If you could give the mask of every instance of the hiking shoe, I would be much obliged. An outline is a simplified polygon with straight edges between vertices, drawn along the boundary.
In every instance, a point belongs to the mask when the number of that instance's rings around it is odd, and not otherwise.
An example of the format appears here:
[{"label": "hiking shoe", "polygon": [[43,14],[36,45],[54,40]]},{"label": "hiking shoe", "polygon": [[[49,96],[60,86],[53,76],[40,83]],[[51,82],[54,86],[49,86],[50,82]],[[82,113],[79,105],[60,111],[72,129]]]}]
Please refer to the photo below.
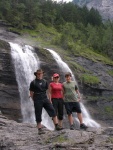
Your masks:
[{"label": "hiking shoe", "polygon": [[73,123],[70,127],[70,130],[74,130],[74,126]]},{"label": "hiking shoe", "polygon": [[45,134],[45,132],[46,131],[42,130],[42,128],[39,128],[38,131],[39,136],[41,134]]},{"label": "hiking shoe", "polygon": [[57,131],[62,130],[64,129],[60,126],[58,124],[57,126],[56,124],[55,128]]},{"label": "hiking shoe", "polygon": [[80,125],[80,129],[85,129],[85,131],[88,127],[83,123]]}]

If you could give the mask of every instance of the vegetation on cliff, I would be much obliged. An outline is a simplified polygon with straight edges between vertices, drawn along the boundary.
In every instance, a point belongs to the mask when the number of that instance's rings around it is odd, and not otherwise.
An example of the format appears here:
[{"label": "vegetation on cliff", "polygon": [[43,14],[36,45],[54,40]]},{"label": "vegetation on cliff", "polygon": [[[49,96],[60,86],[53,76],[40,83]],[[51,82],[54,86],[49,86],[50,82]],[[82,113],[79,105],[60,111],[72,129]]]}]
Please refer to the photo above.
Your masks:
[{"label": "vegetation on cliff", "polygon": [[[100,15],[98,11],[94,9],[89,10],[85,7],[81,8],[76,5],[72,3],[57,3],[50,0],[21,0],[17,1],[13,0],[0,0],[0,19],[8,22],[11,26],[8,30],[20,34],[25,35],[31,40],[41,45],[46,46],[50,45],[58,48],[62,49],[63,54],[62,58],[69,62],[68,64],[75,70],[79,72],[83,73],[83,75],[79,75],[80,78],[78,78],[88,84],[97,84],[100,82],[98,78],[94,76],[87,70],[74,61],[73,62],[73,57],[77,56],[83,57],[91,60],[94,62],[101,62],[105,64],[113,65],[113,60],[112,62],[113,56],[113,24],[109,21],[103,23]],[[112,77],[112,70],[107,73]],[[40,50],[44,53],[42,49]]]},{"label": "vegetation on cliff", "polygon": [[70,50],[79,55],[80,54],[85,55],[89,55],[89,53],[87,53],[87,49],[91,51],[92,52],[100,53],[102,55],[108,56],[112,58],[113,60],[113,24],[109,20],[105,23],[102,22],[102,19],[98,11],[94,9],[89,10],[85,7],[81,8],[76,5],[72,3],[58,3],[54,2],[51,0],[21,0],[17,1],[13,0],[1,0],[0,3],[0,19],[6,21],[11,24],[14,28],[22,30],[21,31],[23,34],[23,30],[27,29],[27,33],[29,28],[29,33],[30,33],[39,40],[39,34],[42,39],[47,39],[45,40],[53,43],[51,44],[56,44],[60,46],[66,50]]}]

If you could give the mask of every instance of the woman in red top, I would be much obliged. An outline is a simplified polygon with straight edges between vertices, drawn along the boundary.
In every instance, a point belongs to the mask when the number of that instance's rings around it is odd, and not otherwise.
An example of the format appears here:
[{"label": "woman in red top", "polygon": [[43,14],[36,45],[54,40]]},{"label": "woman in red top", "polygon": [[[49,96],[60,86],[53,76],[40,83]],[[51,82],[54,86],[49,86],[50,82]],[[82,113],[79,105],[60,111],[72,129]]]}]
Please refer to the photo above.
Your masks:
[{"label": "woman in red top", "polygon": [[55,73],[54,75],[53,73],[53,83],[52,81],[49,85],[49,89],[50,101],[53,105],[57,114],[57,116],[59,121],[59,125],[62,129],[63,112],[63,87],[61,83],[59,83],[59,74]]}]

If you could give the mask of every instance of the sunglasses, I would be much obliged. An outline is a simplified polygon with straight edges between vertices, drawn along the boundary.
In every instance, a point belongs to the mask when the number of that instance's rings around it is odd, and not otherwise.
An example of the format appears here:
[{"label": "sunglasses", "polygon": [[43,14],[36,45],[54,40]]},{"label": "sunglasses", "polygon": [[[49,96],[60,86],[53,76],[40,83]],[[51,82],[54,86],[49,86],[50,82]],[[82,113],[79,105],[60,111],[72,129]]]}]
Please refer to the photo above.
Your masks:
[{"label": "sunglasses", "polygon": [[56,78],[60,78],[58,77],[53,77]]}]

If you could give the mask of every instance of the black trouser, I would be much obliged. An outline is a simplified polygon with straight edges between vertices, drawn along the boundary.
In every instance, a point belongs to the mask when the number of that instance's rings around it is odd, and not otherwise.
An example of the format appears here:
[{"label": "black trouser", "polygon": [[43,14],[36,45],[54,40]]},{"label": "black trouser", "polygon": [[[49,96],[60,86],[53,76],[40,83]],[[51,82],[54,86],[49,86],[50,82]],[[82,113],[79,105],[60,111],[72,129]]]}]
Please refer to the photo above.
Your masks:
[{"label": "black trouser", "polygon": [[50,117],[55,117],[56,115],[55,111],[53,106],[47,98],[47,96],[42,95],[38,96],[40,95],[34,95],[33,100],[34,98],[34,106],[35,110],[36,122],[38,123],[42,121],[42,110],[44,107]]},{"label": "black trouser", "polygon": [[64,103],[62,98],[52,98],[52,103],[56,112],[57,116],[59,120],[63,120],[63,103]]}]

